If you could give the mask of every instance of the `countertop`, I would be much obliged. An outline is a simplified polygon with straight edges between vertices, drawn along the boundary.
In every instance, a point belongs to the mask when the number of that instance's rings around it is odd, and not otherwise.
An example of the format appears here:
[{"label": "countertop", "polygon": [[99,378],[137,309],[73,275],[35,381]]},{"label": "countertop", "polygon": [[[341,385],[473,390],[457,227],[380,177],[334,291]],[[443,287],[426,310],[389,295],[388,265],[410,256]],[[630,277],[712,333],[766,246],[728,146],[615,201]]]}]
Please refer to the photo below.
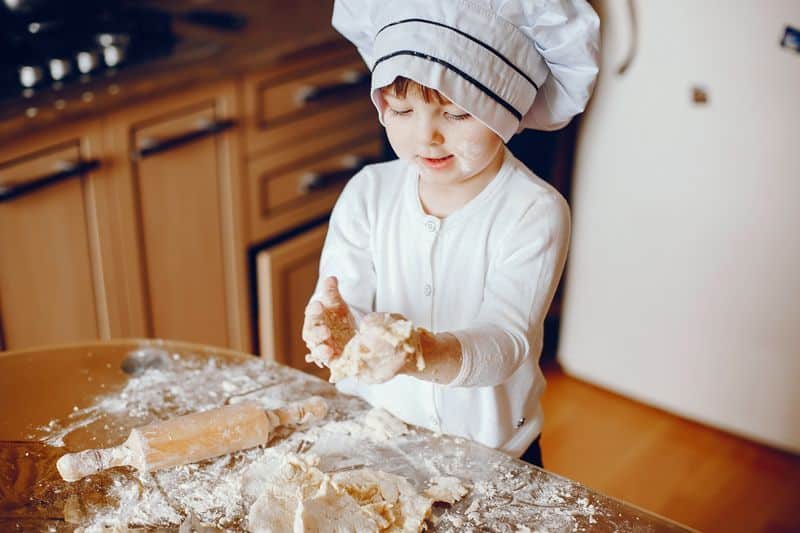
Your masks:
[{"label": "countertop", "polygon": [[[292,55],[318,47],[347,46],[346,41],[331,27],[332,0],[295,0],[288,2],[269,0],[254,2],[243,0],[178,0],[171,2],[147,2],[175,15],[173,25],[179,39],[175,53],[171,56],[98,74],[84,81],[65,83],[62,89],[42,88],[31,96],[0,101],[0,142],[79,118],[89,117],[160,94],[230,78],[289,59]],[[198,8],[229,12],[246,17],[247,23],[242,29],[234,31],[217,30],[184,21],[178,15]]]},{"label": "countertop", "polygon": [[[426,429],[410,427],[408,433],[388,440],[370,432],[363,420],[370,407],[360,399],[340,394],[329,383],[279,364],[235,352],[174,342],[130,340],[0,354],[0,530],[72,530],[78,527],[101,526],[179,529],[180,525],[209,530],[243,530],[250,503],[239,483],[244,473],[271,454],[296,453],[317,456],[322,471],[367,467],[403,476],[421,493],[434,476],[456,476],[470,491],[453,506],[434,506],[432,531],[687,531],[682,526],[593,491],[581,485],[465,439],[432,433]],[[331,407],[324,421],[294,430],[280,432],[267,445],[196,464],[143,475],[129,468],[116,468],[69,485],[61,480],[53,462],[65,452],[115,445],[123,441],[132,428],[154,421],[245,400],[255,400],[270,409],[312,395],[323,396]]]}]

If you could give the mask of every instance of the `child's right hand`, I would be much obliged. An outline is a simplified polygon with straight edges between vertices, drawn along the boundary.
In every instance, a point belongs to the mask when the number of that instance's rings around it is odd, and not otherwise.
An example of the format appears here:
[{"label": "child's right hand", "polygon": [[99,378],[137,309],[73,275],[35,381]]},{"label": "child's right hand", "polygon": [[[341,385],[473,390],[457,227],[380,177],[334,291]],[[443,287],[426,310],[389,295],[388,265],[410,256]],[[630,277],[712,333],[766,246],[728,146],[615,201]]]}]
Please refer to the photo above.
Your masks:
[{"label": "child's right hand", "polygon": [[306,361],[315,363],[319,366],[327,365],[330,360],[340,355],[348,341],[354,336],[356,331],[354,318],[349,308],[339,292],[337,278],[332,276],[324,279],[321,299],[310,302],[306,308],[302,336],[310,353],[306,357]]}]

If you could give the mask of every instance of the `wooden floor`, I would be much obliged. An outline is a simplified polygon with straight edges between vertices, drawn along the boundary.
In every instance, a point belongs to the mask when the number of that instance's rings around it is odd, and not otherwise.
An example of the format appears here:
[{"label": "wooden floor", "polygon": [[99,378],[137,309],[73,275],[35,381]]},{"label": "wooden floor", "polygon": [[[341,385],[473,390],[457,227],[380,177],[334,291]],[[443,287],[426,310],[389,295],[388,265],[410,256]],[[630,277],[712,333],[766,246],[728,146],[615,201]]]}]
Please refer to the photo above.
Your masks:
[{"label": "wooden floor", "polygon": [[545,424],[542,436],[543,461],[546,469],[580,482],[586,486],[703,531],[714,532],[800,532],[800,456],[777,451],[685,420],[629,400],[565,375],[552,360],[543,364],[549,385],[544,397]]}]

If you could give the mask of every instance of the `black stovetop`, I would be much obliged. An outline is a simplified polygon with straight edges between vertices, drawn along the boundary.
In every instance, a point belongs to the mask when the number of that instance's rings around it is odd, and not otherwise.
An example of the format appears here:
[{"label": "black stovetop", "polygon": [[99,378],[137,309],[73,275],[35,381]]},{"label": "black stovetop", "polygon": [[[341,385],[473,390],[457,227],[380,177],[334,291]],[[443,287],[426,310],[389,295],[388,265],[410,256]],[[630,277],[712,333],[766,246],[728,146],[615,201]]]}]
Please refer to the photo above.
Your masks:
[{"label": "black stovetop", "polygon": [[63,86],[149,60],[170,55],[179,41],[172,28],[172,16],[168,13],[151,6],[145,7],[117,0],[0,0],[0,100],[17,98]]}]

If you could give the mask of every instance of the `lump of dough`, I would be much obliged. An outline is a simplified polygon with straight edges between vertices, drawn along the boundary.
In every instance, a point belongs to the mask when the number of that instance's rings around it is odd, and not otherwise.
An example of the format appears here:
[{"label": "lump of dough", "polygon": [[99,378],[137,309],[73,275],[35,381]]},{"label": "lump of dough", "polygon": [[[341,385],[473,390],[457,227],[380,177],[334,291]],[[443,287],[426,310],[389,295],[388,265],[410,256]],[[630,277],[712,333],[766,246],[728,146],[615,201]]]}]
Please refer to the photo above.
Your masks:
[{"label": "lump of dough", "polygon": [[343,497],[339,489],[332,484],[330,480],[326,479],[319,488],[316,494],[307,499],[297,501],[292,527],[294,532],[319,533],[326,533],[330,532],[341,533],[379,531],[383,529],[368,511],[363,510],[353,498]]},{"label": "lump of dough", "polygon": [[411,322],[406,320],[400,315],[385,313],[372,313],[364,317],[355,336],[345,346],[342,355],[330,361],[329,365],[331,372],[330,381],[334,383],[351,376],[367,383],[381,383],[389,380],[411,360],[415,357],[417,369],[421,370],[425,368],[425,364],[420,343],[419,333],[413,326]]},{"label": "lump of dough", "polygon": [[403,477],[367,468],[328,474],[317,469],[318,459],[312,456],[301,456],[293,454],[265,453],[265,460],[248,470],[243,481],[243,492],[247,495],[259,493],[248,514],[248,526],[250,531],[261,533],[292,531],[322,532],[383,531],[411,533],[422,531],[430,514],[433,500],[417,493],[413,486]]},{"label": "lump of dough", "polygon": [[433,501],[429,498],[419,495],[412,485],[403,477],[380,471],[368,469],[360,469],[333,474],[333,481],[342,490],[356,501],[364,509],[371,513],[376,521],[381,525],[380,531],[386,531],[416,533],[423,530],[426,520],[430,515]]}]

